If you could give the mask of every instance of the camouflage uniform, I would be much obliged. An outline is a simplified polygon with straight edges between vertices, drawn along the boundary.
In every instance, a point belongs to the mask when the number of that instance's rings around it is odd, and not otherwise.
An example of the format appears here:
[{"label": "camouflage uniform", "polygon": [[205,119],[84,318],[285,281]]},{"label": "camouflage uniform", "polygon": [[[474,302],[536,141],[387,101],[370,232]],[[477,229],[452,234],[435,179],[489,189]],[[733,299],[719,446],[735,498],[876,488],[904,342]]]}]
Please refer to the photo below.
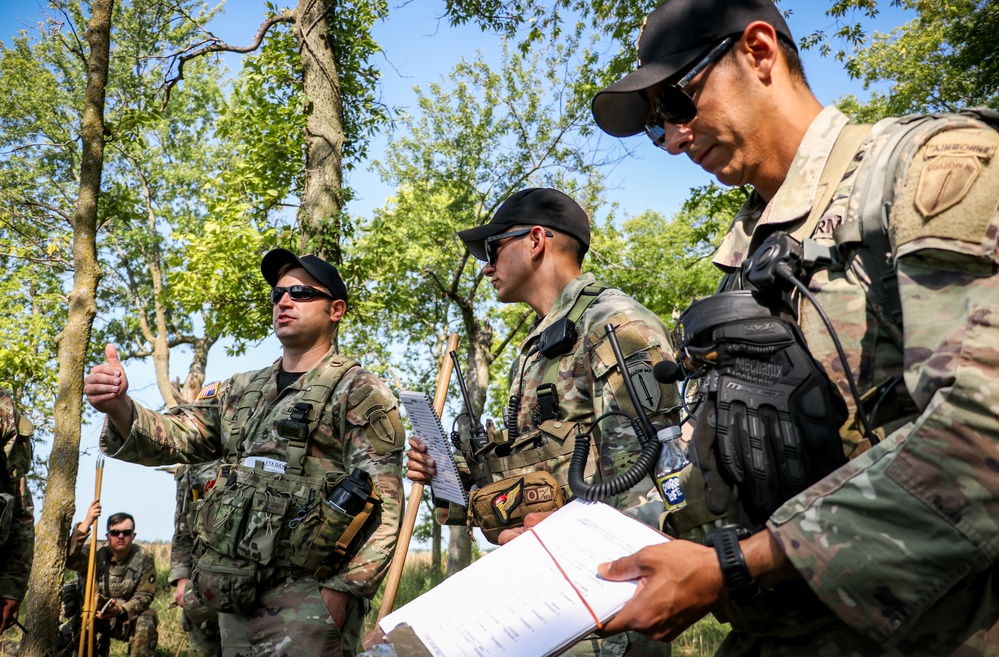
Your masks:
[{"label": "camouflage uniform", "polygon": [[[520,355],[513,365],[510,394],[521,398],[517,422],[519,433],[509,454],[501,456],[492,443],[481,466],[470,465],[480,487],[504,480],[516,483],[518,476],[538,470],[549,471],[561,485],[567,502],[573,497],[566,479],[577,426],[588,429],[597,417],[610,410],[619,410],[631,417],[637,417],[603,327],[613,324],[632,377],[649,418],[657,428],[679,422],[679,398],[675,386],[658,384],[652,376],[652,366],[673,356],[667,330],[657,316],[619,290],[608,288],[600,293],[576,323],[578,338],[570,351],[559,359],[556,383],[559,417],[539,423],[535,421],[539,388],[544,380],[548,360],[536,352],[541,332],[560,319],[567,316],[586,287],[596,282],[593,274],[585,274],[568,283],[546,316],[536,321],[520,348]],[[625,471],[633,465],[642,449],[632,425],[619,415],[603,419],[593,430],[591,452],[585,476],[587,483],[598,482]],[[669,655],[669,644],[649,641],[635,632],[600,640],[592,637],[575,645],[567,655]],[[646,476],[637,485],[606,502],[656,527],[664,505],[651,478]],[[460,518],[453,504],[446,519],[452,523]],[[539,447],[545,459],[536,460]]]},{"label": "camouflage uniform", "polygon": [[[95,611],[99,611],[111,598],[115,598],[124,609],[125,615],[115,619],[95,619],[95,648],[99,656],[108,656],[111,638],[129,642],[129,654],[133,657],[153,657],[158,641],[157,625],[158,619],[156,612],[150,606],[156,593],[156,571],[153,555],[135,544],[122,562],[115,562],[106,543],[98,549],[95,559],[97,602]],[[86,576],[88,568],[90,544],[85,542],[89,536],[89,532],[82,532],[75,526],[69,542],[66,567]]]},{"label": "camouflage uniform", "polygon": [[[861,391],[875,391],[882,400],[876,422],[886,439],[777,509],[767,524],[806,583],[788,594],[781,609],[736,621],[720,655],[988,655],[999,647],[999,595],[994,572],[999,549],[999,328],[998,236],[999,164],[996,160],[999,133],[966,117],[949,114],[928,120],[933,130],[901,150],[894,160],[887,146],[894,131],[916,129],[913,119],[889,119],[877,124],[859,147],[825,210],[803,223],[818,195],[820,173],[847,118],[829,107],[810,125],[781,189],[767,205],[754,194],[737,217],[716,258],[716,264],[732,272],[772,228],[782,228],[800,241],[810,237],[820,246],[841,245],[865,207],[885,214],[888,253],[846,259],[846,266],[817,268],[808,284],[836,328]],[[798,319],[811,351],[855,410],[833,343],[812,305],[801,299]],[[878,274],[864,264],[880,258],[897,272],[899,317],[877,300]],[[886,174],[887,186],[864,186]],[[875,248],[861,241],[858,252]]]},{"label": "camouflage uniform", "polygon": [[11,396],[0,387],[0,597],[21,601],[25,593],[32,564],[34,540],[33,505],[24,477],[31,465],[32,455],[31,437],[34,429],[28,420],[19,414]]},{"label": "camouflage uniform", "polygon": [[[312,574],[273,568],[263,570],[256,610],[248,615],[219,614],[224,655],[354,654],[360,641],[361,621],[389,565],[400,528],[402,499],[401,466],[403,431],[395,397],[379,379],[354,365],[326,397],[311,433],[301,479],[321,488],[325,481],[358,467],[370,473],[382,502],[361,547],[335,571],[320,580]],[[131,433],[123,439],[107,421],[101,437],[102,450],[115,458],[147,465],[181,462],[194,463],[220,458],[241,477],[249,468],[235,466],[247,458],[256,457],[287,461],[288,439],[278,435],[276,424],[289,418],[294,406],[312,394],[312,386],[323,378],[322,370],[345,362],[331,349],[318,365],[278,394],[277,383],[281,360],[262,370],[240,374],[216,386],[207,386],[194,404],[176,407],[161,415],[135,404]],[[338,629],[319,599],[319,587],[352,594],[343,630]],[[245,399],[252,414],[242,426],[234,426]],[[286,477],[257,470],[253,476],[276,481]],[[275,549],[290,550],[286,541]]]},{"label": "camouflage uniform", "polygon": [[[195,536],[194,532],[197,503],[214,482],[220,463],[214,461],[203,464],[188,466],[179,466],[175,475],[177,483],[177,502],[175,512],[175,529],[171,544],[169,582],[174,588],[181,579],[190,579],[196,558],[195,553]],[[189,657],[216,657],[221,654],[221,641],[218,624],[218,614],[202,605],[188,585],[183,599],[182,626],[189,634]]]}]

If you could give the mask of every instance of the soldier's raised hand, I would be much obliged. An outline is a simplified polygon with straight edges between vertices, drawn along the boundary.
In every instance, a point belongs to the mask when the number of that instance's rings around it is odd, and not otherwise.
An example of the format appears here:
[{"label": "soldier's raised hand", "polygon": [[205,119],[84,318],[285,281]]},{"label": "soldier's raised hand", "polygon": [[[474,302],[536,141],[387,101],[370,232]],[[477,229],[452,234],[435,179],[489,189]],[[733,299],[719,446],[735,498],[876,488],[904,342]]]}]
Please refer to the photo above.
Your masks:
[{"label": "soldier's raised hand", "polygon": [[106,363],[93,367],[84,379],[84,392],[89,403],[97,410],[108,414],[121,405],[123,399],[127,400],[128,381],[114,345],[108,343],[105,348]]},{"label": "soldier's raised hand", "polygon": [[132,418],[132,401],[127,394],[128,380],[113,344],[107,344],[105,348],[106,363],[95,366],[84,379],[84,393],[89,403],[97,410],[107,414],[111,422],[119,433],[126,436],[131,426]]}]

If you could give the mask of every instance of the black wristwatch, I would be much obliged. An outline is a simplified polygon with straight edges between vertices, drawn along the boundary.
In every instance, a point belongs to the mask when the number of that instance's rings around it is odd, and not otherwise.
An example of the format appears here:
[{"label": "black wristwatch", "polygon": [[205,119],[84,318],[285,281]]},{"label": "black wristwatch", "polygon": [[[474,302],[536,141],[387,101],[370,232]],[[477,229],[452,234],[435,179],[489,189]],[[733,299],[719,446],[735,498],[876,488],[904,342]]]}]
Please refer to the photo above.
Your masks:
[{"label": "black wristwatch", "polygon": [[733,601],[738,604],[747,604],[761,595],[762,591],[754,577],[750,573],[746,564],[739,542],[740,538],[748,535],[748,531],[734,525],[726,525],[708,534],[705,539],[705,545],[715,547],[728,593]]}]

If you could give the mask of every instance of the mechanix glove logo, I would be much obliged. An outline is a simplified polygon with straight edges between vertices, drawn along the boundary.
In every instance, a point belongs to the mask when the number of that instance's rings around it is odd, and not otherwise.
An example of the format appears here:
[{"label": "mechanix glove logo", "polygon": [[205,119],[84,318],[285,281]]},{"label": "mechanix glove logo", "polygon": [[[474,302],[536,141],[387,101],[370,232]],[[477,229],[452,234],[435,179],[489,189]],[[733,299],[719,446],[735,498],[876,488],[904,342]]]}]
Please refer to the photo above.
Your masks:
[{"label": "mechanix glove logo", "polygon": [[523,500],[524,490],[524,479],[520,478],[514,485],[504,491],[500,492],[492,498],[490,505],[498,520],[503,524],[509,524],[514,510],[520,505]]}]

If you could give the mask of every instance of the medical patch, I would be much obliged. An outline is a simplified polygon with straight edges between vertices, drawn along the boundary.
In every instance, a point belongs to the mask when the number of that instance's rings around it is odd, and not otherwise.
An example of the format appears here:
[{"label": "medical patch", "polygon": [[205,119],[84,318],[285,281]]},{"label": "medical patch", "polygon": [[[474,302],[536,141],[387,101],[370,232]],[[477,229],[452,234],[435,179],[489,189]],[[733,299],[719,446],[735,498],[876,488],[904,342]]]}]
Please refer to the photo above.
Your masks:
[{"label": "medical patch", "polygon": [[219,382],[214,382],[203,387],[199,394],[197,398],[198,400],[214,398],[218,394],[219,386]]},{"label": "medical patch", "polygon": [[499,493],[490,500],[490,505],[498,520],[503,524],[509,524],[513,511],[520,505],[523,500],[524,490],[524,479],[520,478],[515,484],[506,490]]}]

